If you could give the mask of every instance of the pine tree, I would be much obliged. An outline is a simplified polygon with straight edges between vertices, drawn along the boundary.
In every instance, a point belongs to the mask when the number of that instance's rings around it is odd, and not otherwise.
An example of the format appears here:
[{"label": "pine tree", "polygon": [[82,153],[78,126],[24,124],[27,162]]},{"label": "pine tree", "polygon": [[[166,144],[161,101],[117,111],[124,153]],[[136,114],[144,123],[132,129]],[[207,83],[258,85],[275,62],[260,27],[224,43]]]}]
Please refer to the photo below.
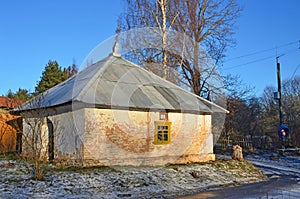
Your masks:
[{"label": "pine tree", "polygon": [[41,93],[58,84],[64,81],[68,78],[67,76],[59,65],[57,61],[53,61],[49,60],[48,64],[46,65],[41,77],[37,84],[36,88],[35,86],[36,94],[37,94]]},{"label": "pine tree", "polygon": [[31,99],[32,96],[30,92],[26,89],[19,88],[17,92],[13,94],[13,98],[15,99],[27,101],[27,100]]},{"label": "pine tree", "polygon": [[15,97],[14,96],[14,94],[11,89],[9,89],[6,95],[6,97],[11,98]]}]

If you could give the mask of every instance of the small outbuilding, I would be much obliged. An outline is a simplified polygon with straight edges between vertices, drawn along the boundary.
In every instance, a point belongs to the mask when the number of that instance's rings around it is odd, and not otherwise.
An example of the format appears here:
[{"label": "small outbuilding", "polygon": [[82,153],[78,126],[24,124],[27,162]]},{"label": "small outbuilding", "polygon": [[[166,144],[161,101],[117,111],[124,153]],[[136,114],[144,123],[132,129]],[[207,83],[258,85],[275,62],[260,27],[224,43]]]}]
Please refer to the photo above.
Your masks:
[{"label": "small outbuilding", "polygon": [[13,99],[2,96],[0,96],[0,153],[2,153],[15,152],[20,150],[20,143],[21,139],[20,138],[19,129],[15,125],[11,125],[10,121],[14,120],[14,123],[21,119],[20,118],[19,116],[12,115],[8,112],[25,102],[25,101],[21,100]]},{"label": "small outbuilding", "polygon": [[[38,121],[42,124],[38,125],[42,142],[40,145],[47,159],[57,161],[63,160],[80,162],[86,165],[165,165],[171,163],[180,163],[201,162],[215,160],[215,156],[213,152],[213,139],[211,121],[212,111],[228,112],[221,107],[189,92],[170,82],[165,80],[150,72],[112,53],[112,54],[100,61],[87,67],[77,74],[64,82],[50,89],[44,93],[14,110],[23,117],[23,140],[32,135],[32,124]],[[29,142],[23,141],[23,153],[31,147],[25,146]]]}]

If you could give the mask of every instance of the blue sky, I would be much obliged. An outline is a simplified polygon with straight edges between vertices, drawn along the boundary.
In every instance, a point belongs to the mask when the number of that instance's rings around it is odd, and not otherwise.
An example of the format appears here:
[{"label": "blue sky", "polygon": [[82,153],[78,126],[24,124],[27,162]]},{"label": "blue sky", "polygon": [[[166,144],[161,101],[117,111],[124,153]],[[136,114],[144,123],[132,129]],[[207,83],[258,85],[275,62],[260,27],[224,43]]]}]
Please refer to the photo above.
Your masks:
[{"label": "blue sky", "polygon": [[237,22],[237,28],[235,36],[237,43],[235,48],[231,48],[227,53],[227,57],[221,70],[223,74],[232,74],[239,75],[245,84],[255,87],[256,96],[260,96],[266,86],[273,86],[277,88],[276,63],[276,56],[280,56],[279,61],[281,64],[281,73],[282,79],[287,79],[292,77],[294,73],[300,76],[300,68],[296,70],[300,62],[300,16],[299,11],[300,5],[300,1],[296,0],[271,0],[240,0],[239,2],[243,7],[243,11]]},{"label": "blue sky", "polygon": [[118,0],[110,1],[88,0],[84,1],[70,0],[53,0],[49,1],[43,0],[0,0],[0,67],[1,71],[0,76],[0,94],[6,94],[9,88],[16,92],[19,87],[29,89],[33,91],[36,84],[40,77],[45,66],[49,60],[56,60],[61,66],[66,67],[72,64],[74,59],[76,64],[80,65],[83,60],[93,48],[101,42],[114,34],[116,26],[116,21],[119,14],[123,9],[123,4]]},{"label": "blue sky", "polygon": [[[34,91],[34,87],[39,79],[44,68],[50,59],[58,61],[61,66],[66,67],[74,62],[79,66],[90,51],[100,43],[114,35],[116,26],[116,20],[124,5],[121,0],[106,1],[92,0],[82,1],[62,0],[29,0],[25,1],[19,0],[0,0],[0,7],[0,94],[6,94],[9,88],[14,92],[20,87]],[[300,69],[295,70],[300,63],[300,23],[299,16],[300,0],[238,0],[243,7],[243,12],[237,22],[237,27],[235,36],[237,43],[236,47],[230,49],[226,52],[227,57],[221,69],[222,74],[239,75],[245,84],[254,86],[259,97],[266,85],[277,86],[275,55],[285,54],[280,58],[283,79],[290,78],[296,70],[296,75],[300,75]]]}]

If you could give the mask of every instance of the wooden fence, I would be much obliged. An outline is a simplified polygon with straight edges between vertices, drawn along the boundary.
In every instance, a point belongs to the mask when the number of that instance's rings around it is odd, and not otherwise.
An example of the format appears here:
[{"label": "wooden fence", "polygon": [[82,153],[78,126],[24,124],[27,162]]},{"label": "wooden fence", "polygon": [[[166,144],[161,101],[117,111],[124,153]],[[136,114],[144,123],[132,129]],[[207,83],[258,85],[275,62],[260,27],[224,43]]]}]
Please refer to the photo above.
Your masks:
[{"label": "wooden fence", "polygon": [[242,137],[233,139],[227,138],[219,139],[215,147],[216,149],[227,150],[231,150],[234,145],[240,145],[243,149],[248,150],[262,149],[261,150],[271,149],[280,145],[280,141],[270,138],[272,137],[266,136],[256,136],[256,137],[249,138],[251,137]]}]

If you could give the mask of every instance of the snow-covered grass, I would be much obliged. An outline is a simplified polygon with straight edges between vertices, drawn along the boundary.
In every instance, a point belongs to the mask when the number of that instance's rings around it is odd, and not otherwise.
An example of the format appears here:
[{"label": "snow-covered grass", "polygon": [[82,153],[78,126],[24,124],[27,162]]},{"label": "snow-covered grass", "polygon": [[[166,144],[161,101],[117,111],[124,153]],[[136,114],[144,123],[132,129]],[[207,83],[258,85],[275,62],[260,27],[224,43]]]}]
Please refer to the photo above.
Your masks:
[{"label": "snow-covered grass", "polygon": [[30,172],[25,163],[17,160],[8,160],[2,159],[0,162],[0,198],[170,198],[193,193],[210,189],[215,189],[235,185],[265,180],[264,175],[250,163],[230,160],[221,160],[209,163],[184,165],[174,165],[163,167],[104,167],[82,168],[59,168],[54,166],[48,165],[44,181],[37,181],[30,179]]}]

